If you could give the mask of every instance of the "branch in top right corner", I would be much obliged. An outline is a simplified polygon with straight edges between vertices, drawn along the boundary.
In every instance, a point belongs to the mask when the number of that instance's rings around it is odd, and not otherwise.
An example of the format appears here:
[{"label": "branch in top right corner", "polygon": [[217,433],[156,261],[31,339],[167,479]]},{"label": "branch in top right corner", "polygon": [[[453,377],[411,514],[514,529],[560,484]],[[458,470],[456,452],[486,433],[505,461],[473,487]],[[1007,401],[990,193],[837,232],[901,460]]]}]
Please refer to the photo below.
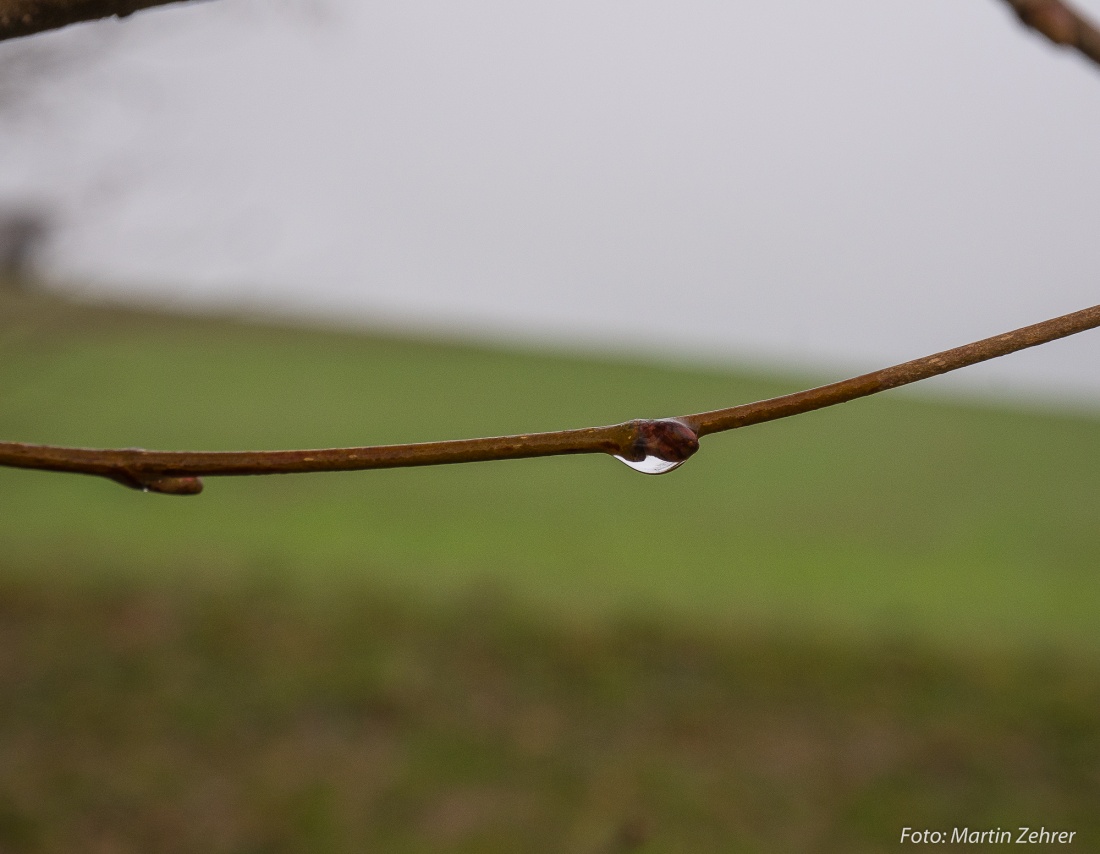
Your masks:
[{"label": "branch in top right corner", "polygon": [[1100,28],[1075,9],[1061,0],[1005,0],[1023,24],[1041,34],[1056,44],[1076,49],[1095,63],[1100,64]]}]

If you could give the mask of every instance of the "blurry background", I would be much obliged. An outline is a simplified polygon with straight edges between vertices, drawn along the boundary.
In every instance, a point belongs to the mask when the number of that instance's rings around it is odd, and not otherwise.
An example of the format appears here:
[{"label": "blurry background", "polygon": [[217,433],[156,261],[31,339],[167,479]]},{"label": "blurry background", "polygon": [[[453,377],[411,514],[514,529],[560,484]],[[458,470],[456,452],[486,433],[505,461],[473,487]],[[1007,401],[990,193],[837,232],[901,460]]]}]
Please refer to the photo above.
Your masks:
[{"label": "blurry background", "polygon": [[[880,398],[707,440],[699,457],[670,477],[644,478],[609,459],[554,459],[421,470],[212,482],[197,500],[142,495],[86,479],[0,469],[0,737],[0,850],[548,850],[881,850],[906,827],[1060,825],[1095,841],[1100,783],[1099,336],[1084,334]],[[716,408],[883,366],[1093,304],[1100,74],[1020,29],[1000,3],[583,4],[221,2],[165,9],[0,44],[0,438],[79,445],[214,449],[337,446],[555,429]]]},{"label": "blurry background", "polygon": [[[1094,139],[1100,126],[1096,70],[1025,32],[998,2],[760,4],[573,3],[516,7],[508,3],[249,2],[238,0],[80,26],[6,46],[0,198],[36,205],[56,219],[43,270],[69,287],[148,300],[304,311],[345,320],[684,353],[715,362],[737,357],[849,369],[900,360],[1091,303],[1092,243],[1098,221]],[[1096,342],[1086,338],[981,367],[952,380],[982,387],[1097,394]]]}]

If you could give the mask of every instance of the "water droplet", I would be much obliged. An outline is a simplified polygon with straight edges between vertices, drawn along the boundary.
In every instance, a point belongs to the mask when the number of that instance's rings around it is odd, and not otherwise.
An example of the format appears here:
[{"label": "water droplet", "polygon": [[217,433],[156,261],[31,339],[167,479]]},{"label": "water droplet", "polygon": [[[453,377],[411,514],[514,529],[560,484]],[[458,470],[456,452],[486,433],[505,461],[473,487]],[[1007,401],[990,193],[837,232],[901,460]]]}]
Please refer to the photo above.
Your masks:
[{"label": "water droplet", "polygon": [[653,455],[646,456],[644,460],[638,461],[633,461],[617,455],[614,457],[636,471],[646,474],[653,475],[658,475],[670,472],[682,465],[684,461],[668,461]]}]

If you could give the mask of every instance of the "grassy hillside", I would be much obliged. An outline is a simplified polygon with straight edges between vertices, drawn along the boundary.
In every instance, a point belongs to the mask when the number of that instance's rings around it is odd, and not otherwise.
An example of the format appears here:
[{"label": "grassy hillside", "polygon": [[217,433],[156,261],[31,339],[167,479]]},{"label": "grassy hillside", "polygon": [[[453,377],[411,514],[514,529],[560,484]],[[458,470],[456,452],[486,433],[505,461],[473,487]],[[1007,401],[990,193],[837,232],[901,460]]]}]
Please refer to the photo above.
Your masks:
[{"label": "grassy hillside", "polygon": [[[711,626],[756,624],[908,635],[948,644],[1048,645],[1100,650],[1096,613],[1100,600],[1100,420],[917,400],[890,395],[705,440],[699,455],[671,476],[641,477],[610,458],[581,457],[352,474],[213,480],[198,499],[143,495],[94,479],[0,469],[0,549],[13,573],[56,574],[62,566],[76,577],[274,576],[325,589],[353,580],[429,595],[489,587],[570,615],[650,612]],[[0,437],[91,446],[229,449],[328,446],[423,440],[578,426],[711,408],[791,390],[812,381],[406,339],[128,313],[7,295],[0,304]]]},{"label": "grassy hillside", "polygon": [[434,609],[389,602],[356,586],[306,605],[269,589],[80,592],[0,582],[0,850],[7,852],[364,852],[486,854],[682,854],[894,851],[903,827],[938,829],[1034,826],[1075,832],[1073,850],[1096,851],[1100,840],[1100,668],[1049,656],[936,655],[906,643],[858,647],[755,632],[672,631],[655,623],[564,628],[515,618],[514,610],[481,600]]},{"label": "grassy hillside", "polygon": [[[210,481],[199,498],[144,495],[89,478],[0,469],[0,852],[566,852],[871,852],[895,848],[902,829],[1013,828],[1023,824],[1073,832],[1082,851],[1100,843],[1100,571],[1100,420],[931,402],[892,395],[706,440],[698,456],[668,477],[646,478],[607,458],[567,458],[384,472]],[[713,408],[805,386],[812,380],[666,367],[649,364],[98,309],[0,294],[0,437],[82,445],[225,449],[349,445],[576,426]]]}]

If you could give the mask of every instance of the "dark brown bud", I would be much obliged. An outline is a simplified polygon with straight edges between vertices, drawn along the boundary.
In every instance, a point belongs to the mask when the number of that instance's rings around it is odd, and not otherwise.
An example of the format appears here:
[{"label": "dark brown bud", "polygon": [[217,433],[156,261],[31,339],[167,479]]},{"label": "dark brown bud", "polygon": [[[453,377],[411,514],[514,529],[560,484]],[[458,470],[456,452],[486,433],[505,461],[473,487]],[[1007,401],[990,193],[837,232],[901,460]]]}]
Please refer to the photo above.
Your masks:
[{"label": "dark brown bud", "polygon": [[204,485],[200,478],[191,476],[181,477],[161,477],[145,481],[142,489],[147,491],[175,495],[197,495],[203,491]]},{"label": "dark brown bud", "polygon": [[634,460],[641,460],[648,456],[653,456],[669,462],[684,462],[699,449],[699,441],[695,432],[687,425],[675,419],[655,420],[633,422],[635,437],[630,449]]},{"label": "dark brown bud", "polygon": [[204,485],[200,478],[192,476],[173,476],[135,472],[131,470],[115,471],[106,476],[119,483],[130,488],[141,491],[175,495],[196,495],[202,492]]}]

